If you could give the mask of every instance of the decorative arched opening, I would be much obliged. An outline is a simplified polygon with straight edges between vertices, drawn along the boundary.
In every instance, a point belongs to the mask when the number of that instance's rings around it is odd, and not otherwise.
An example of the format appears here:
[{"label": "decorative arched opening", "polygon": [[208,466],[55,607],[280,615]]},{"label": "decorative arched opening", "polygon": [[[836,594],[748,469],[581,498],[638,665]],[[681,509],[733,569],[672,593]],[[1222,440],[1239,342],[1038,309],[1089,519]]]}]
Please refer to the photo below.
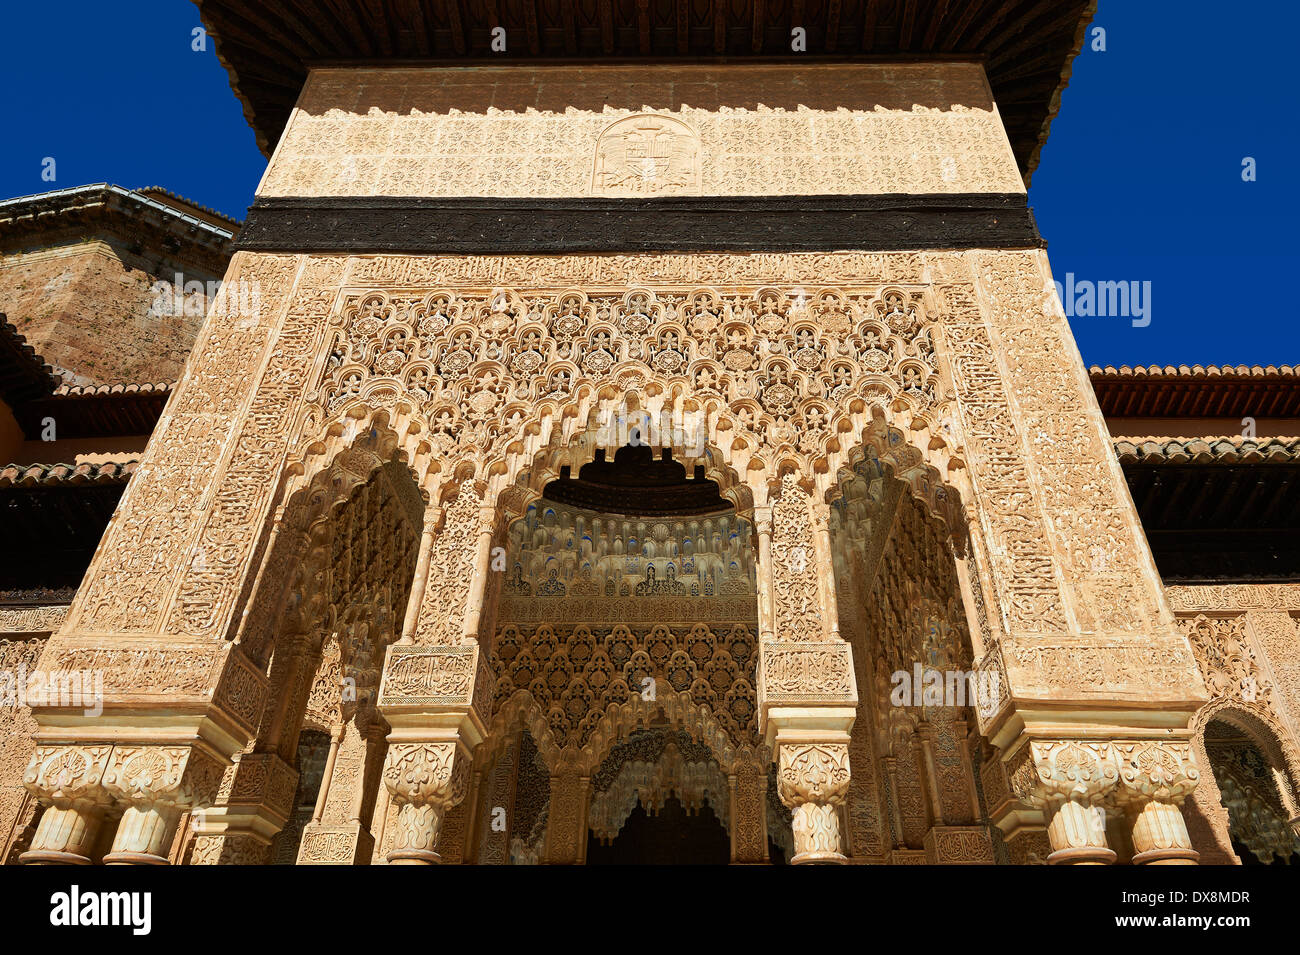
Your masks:
[{"label": "decorative arched opening", "polygon": [[[725,836],[725,862],[732,858],[733,777],[740,772],[751,789],[766,783],[767,754],[758,737],[755,677],[758,653],[757,577],[752,525],[735,504],[749,502],[748,490],[709,448],[692,455],[683,446],[642,444],[634,426],[631,443],[612,450],[589,446],[582,462],[567,450],[538,456],[503,497],[510,522],[501,536],[504,562],[484,615],[493,622],[489,659],[495,676],[491,737],[476,761],[488,775],[501,760],[512,761],[520,731],[529,730],[551,775],[544,862],[581,862],[590,848],[613,842],[630,818],[654,828],[654,810],[671,803],[679,835],[693,832],[713,846],[703,856],[717,862],[717,825]],[[696,826],[695,811],[707,806],[715,826]],[[765,814],[756,810],[746,819],[751,829],[762,829]]]},{"label": "decorative arched opening", "polygon": [[1280,747],[1271,731],[1252,715],[1230,707],[1221,707],[1204,721],[1201,736],[1207,763],[1222,805],[1228,816],[1228,833],[1233,850],[1242,864],[1282,865],[1300,863],[1300,835],[1295,794]]},{"label": "decorative arched opening", "polygon": [[[223,798],[210,814],[224,835],[206,836],[209,819],[199,823],[190,853],[194,862],[356,862],[369,857],[372,839],[369,832],[390,728],[375,707],[386,647],[399,637],[415,570],[424,519],[425,501],[385,412],[364,421],[354,418],[335,423],[320,441],[307,444],[303,459],[289,466],[281,486],[284,501],[271,528],[250,603],[237,638],[247,656],[269,671],[269,690],[257,733],[227,772]],[[251,787],[257,798],[240,798],[241,785]]]},{"label": "decorative arched opening", "polygon": [[728,830],[729,784],[707,744],[695,742],[687,732],[652,725],[617,743],[592,776],[592,798],[588,819],[588,842],[585,853],[587,864],[726,864],[731,860]]},{"label": "decorative arched opening", "polygon": [[978,586],[962,587],[968,539],[957,491],[941,482],[902,435],[878,417],[865,442],[838,473],[831,495],[830,529],[842,636],[853,645],[859,704],[849,751],[853,772],[845,813],[850,858],[864,862],[993,861],[993,845],[977,784],[980,755],[975,708],[996,698],[995,674],[975,672],[973,643],[964,591],[978,595]]},{"label": "decorative arched opening", "polygon": [[299,736],[295,764],[298,771],[298,780],[289,817],[284,827],[273,839],[270,857],[272,865],[291,865],[296,864],[305,827],[311,822],[318,801],[331,746],[330,732],[320,728],[304,728]]}]

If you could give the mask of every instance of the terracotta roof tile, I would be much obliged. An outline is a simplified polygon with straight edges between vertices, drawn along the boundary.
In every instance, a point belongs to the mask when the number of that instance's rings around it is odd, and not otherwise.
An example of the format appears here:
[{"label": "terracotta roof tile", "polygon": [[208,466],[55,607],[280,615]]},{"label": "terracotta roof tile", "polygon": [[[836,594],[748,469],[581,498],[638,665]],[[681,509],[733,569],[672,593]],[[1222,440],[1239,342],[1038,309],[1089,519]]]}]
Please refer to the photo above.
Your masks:
[{"label": "terracotta roof tile", "polygon": [[66,464],[10,464],[0,469],[0,489],[87,485],[125,483],[138,466],[137,459],[96,463]]},{"label": "terracotta roof tile", "polygon": [[92,397],[112,395],[133,394],[145,395],[154,394],[168,394],[174,389],[178,382],[170,382],[84,385],[63,384],[53,392],[53,397]]},{"label": "terracotta roof tile", "polygon": [[1185,464],[1229,464],[1294,463],[1300,460],[1300,439],[1247,439],[1236,436],[1216,438],[1127,437],[1115,442],[1115,449],[1121,464],[1130,464],[1139,462]]},{"label": "terracotta roof tile", "polygon": [[1300,377],[1300,366],[1284,365],[1277,366],[1213,365],[1205,366],[1197,365],[1165,366],[1154,365],[1140,366],[1089,366],[1090,377],[1116,377],[1149,378],[1172,377],[1182,379],[1247,378],[1256,377]]},{"label": "terracotta roof tile", "polygon": [[1092,366],[1088,372],[1102,412],[1109,417],[1300,417],[1300,366],[1287,365],[1249,366],[1186,365],[1176,366]]}]

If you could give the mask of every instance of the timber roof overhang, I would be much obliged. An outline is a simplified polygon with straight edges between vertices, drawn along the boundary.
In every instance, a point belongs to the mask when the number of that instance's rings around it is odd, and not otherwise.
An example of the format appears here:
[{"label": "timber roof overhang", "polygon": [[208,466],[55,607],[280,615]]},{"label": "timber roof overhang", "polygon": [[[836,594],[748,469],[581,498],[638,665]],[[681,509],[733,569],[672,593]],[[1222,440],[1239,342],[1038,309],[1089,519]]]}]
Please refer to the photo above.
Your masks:
[{"label": "timber roof overhang", "polygon": [[172,382],[91,386],[86,387],[62,385],[50,395],[30,401],[13,411],[27,438],[34,440],[40,435],[42,420],[48,417],[58,422],[59,438],[86,438],[116,436],[147,436],[153,431],[175,386]]},{"label": "timber roof overhang", "polygon": [[1300,580],[1300,438],[1251,440],[1238,437],[1199,439],[1125,438],[1114,445],[1159,571],[1166,582],[1197,583],[1267,580]]},{"label": "timber roof overhang", "polygon": [[0,399],[7,404],[27,439],[40,439],[43,419],[52,418],[58,423],[59,438],[85,438],[123,436],[147,436],[151,434],[175,386],[173,382],[81,386],[65,384],[9,321],[4,313],[0,313]]},{"label": "timber roof overhang", "polygon": [[63,243],[96,237],[112,236],[135,254],[188,264],[216,277],[222,276],[233,252],[233,241],[241,223],[154,186],[137,192],[105,182],[8,199],[0,201],[0,252],[11,253],[49,248]]},{"label": "timber roof overhang", "polygon": [[1108,417],[1300,417],[1300,369],[1294,366],[1152,366],[1091,367],[1088,372],[1102,412]]},{"label": "timber roof overhang", "polygon": [[[417,61],[433,64],[616,60],[779,59],[790,56],[792,28],[806,29],[807,50],[797,59],[961,59],[982,61],[1020,168],[1028,184],[1096,5],[1094,0],[810,0],[505,0],[501,3],[478,3],[473,0],[316,0],[194,0],[261,149],[268,156],[284,128],[311,65],[340,62]],[[506,29],[507,52],[493,54],[490,44],[494,27]]]},{"label": "timber roof overhang", "polygon": [[0,524],[5,530],[5,546],[0,553],[0,592],[75,588],[80,582],[137,462],[132,459],[97,463],[13,465],[0,467]]}]

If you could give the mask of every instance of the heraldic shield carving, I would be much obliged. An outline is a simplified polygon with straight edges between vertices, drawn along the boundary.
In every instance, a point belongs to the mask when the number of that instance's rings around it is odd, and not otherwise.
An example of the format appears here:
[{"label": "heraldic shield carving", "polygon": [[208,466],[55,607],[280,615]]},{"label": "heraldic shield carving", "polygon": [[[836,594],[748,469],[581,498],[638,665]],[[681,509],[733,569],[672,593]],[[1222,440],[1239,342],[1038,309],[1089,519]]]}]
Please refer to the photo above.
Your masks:
[{"label": "heraldic shield carving", "polygon": [[700,135],[683,121],[662,114],[642,113],[623,118],[607,127],[598,138],[594,160],[592,188],[593,194],[615,197],[698,194],[700,187]]}]

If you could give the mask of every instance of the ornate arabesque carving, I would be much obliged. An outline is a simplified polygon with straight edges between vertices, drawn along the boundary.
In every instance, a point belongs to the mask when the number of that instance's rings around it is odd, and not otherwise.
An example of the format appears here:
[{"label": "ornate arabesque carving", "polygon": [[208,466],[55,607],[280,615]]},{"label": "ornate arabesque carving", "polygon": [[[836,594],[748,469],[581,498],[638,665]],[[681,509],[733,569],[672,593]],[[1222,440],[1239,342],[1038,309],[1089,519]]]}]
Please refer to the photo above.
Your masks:
[{"label": "ornate arabesque carving", "polygon": [[569,749],[589,759],[589,752],[613,727],[631,720],[653,718],[660,709],[674,709],[680,696],[705,724],[717,724],[727,742],[725,754],[758,747],[754,670],[757,641],[752,625],[737,624],[727,630],[715,622],[714,627],[595,628],[579,625],[540,626],[534,629],[507,625],[498,633],[491,664],[497,675],[494,708],[498,714],[521,713],[530,708],[543,715],[545,729],[538,742],[553,752]]},{"label": "ornate arabesque carving", "polygon": [[1278,859],[1294,861],[1296,854],[1300,854],[1300,833],[1292,816],[1296,802],[1285,775],[1272,765],[1263,751],[1231,725],[1223,722],[1211,722],[1204,731],[1205,745],[1216,784],[1230,821],[1230,834],[1260,862],[1267,865]]},{"label": "ornate arabesque carving", "polygon": [[[882,107],[847,109],[707,107],[691,102],[672,112],[568,108],[563,111],[491,108],[481,111],[370,110],[359,114],[335,107],[336,89],[313,96],[314,106],[294,115],[259,195],[336,195],[573,197],[586,195],[733,194],[804,195],[847,193],[1024,192],[996,111],[958,104],[947,109]],[[438,102],[442,92],[424,86],[431,78],[407,71],[395,80],[414,102]],[[655,138],[671,136],[668,154],[648,143],[644,157],[638,149],[646,126],[660,126]],[[638,69],[635,82],[662,91],[662,82]],[[347,157],[339,157],[339,142],[348,143]],[[785,83],[787,77],[767,77],[767,82]],[[666,168],[645,163],[658,157]],[[815,149],[791,147],[815,142]]]},{"label": "ornate arabesque carving", "polygon": [[[360,402],[374,406],[406,401],[419,410],[436,457],[490,462],[506,451],[539,408],[593,407],[594,395],[612,386],[615,394],[661,395],[650,417],[680,435],[677,441],[700,452],[723,431],[729,444],[787,454],[811,463],[832,452],[853,415],[853,401],[897,405],[938,428],[945,403],[930,322],[918,292],[898,287],[846,291],[829,287],[715,289],[680,285],[603,293],[597,290],[519,291],[509,288],[345,292],[321,387],[324,420]],[[610,427],[610,407],[596,426]],[[635,405],[620,414],[636,415]]]},{"label": "ornate arabesque carving", "polygon": [[[1078,395],[1070,381],[1047,374],[1048,352],[1064,343],[1059,315],[1038,329],[1029,302],[1041,269],[1020,253],[982,259],[978,276],[960,256],[611,256],[598,259],[287,259],[266,263],[282,269],[266,330],[243,328],[205,340],[158,439],[160,449],[191,438],[197,451],[186,482],[159,475],[166,499],[146,490],[124,502],[118,521],[169,562],[193,553],[174,589],[137,584],[112,592],[113,575],[144,573],[103,550],[65,630],[154,626],[164,619],[208,635],[225,633],[259,573],[269,582],[292,567],[292,549],[277,554],[263,534],[284,475],[283,460],[314,474],[318,457],[380,416],[396,427],[420,483],[444,492],[474,471],[478,501],[520,514],[537,482],[502,493],[549,449],[576,446],[575,436],[616,410],[703,414],[708,439],[700,456],[711,470],[744,475],[752,501],[771,494],[777,473],[798,473],[822,490],[859,444],[867,443],[956,529],[965,521],[955,499],[938,501],[939,476],[970,463],[982,605],[987,607],[992,650],[1018,663],[1016,637],[1083,633],[1083,640],[1055,642],[1081,659],[1117,660],[1134,649],[1123,635],[1154,616],[1153,604],[1118,578],[1144,576],[1130,518],[1089,482],[1114,483],[1092,433],[1080,435],[1089,472],[1030,468],[1030,459],[1055,432],[1052,394]],[[208,471],[236,475],[201,529],[187,526],[175,509],[209,488]],[[342,303],[315,366],[303,358],[341,284]],[[221,367],[222,382],[211,381],[227,347],[242,341],[248,360]],[[1010,400],[1024,391],[1035,414],[1027,431]],[[364,297],[374,295],[375,327],[362,328]],[[209,567],[197,554],[223,540],[220,561]],[[821,516],[813,510],[807,530],[815,558]],[[939,354],[961,356],[949,386]],[[1114,540],[1114,564],[1089,563]],[[1056,564],[1056,545],[1069,548],[1068,575]],[[1073,676],[1056,667],[1047,683],[1069,685]],[[833,275],[840,286],[795,284]],[[233,391],[228,380],[240,374],[253,384]],[[251,636],[262,618],[252,614],[242,632]],[[475,539],[483,541],[483,515],[477,507]],[[413,318],[447,326],[421,332]],[[949,389],[956,393],[959,415],[948,413]],[[272,333],[284,336],[284,349],[267,347]],[[1009,375],[998,355],[1014,349]],[[430,493],[442,508],[460,499]],[[307,277],[292,294],[291,271]],[[574,282],[586,289],[560,302]],[[295,395],[277,405],[281,385]],[[112,546],[136,546],[119,534]],[[1116,636],[1093,638],[1102,626]]]},{"label": "ornate arabesque carving", "polygon": [[[707,804],[724,827],[730,827],[729,811],[730,793],[728,781],[706,745],[693,743],[684,733],[674,740],[655,734],[656,739],[643,741],[635,736],[612,752],[593,778],[593,793],[588,816],[588,828],[597,839],[609,843],[615,838],[638,803],[652,816],[658,811],[670,796],[675,796],[688,812],[695,812]],[[635,752],[639,749],[649,749],[646,753]]]}]

